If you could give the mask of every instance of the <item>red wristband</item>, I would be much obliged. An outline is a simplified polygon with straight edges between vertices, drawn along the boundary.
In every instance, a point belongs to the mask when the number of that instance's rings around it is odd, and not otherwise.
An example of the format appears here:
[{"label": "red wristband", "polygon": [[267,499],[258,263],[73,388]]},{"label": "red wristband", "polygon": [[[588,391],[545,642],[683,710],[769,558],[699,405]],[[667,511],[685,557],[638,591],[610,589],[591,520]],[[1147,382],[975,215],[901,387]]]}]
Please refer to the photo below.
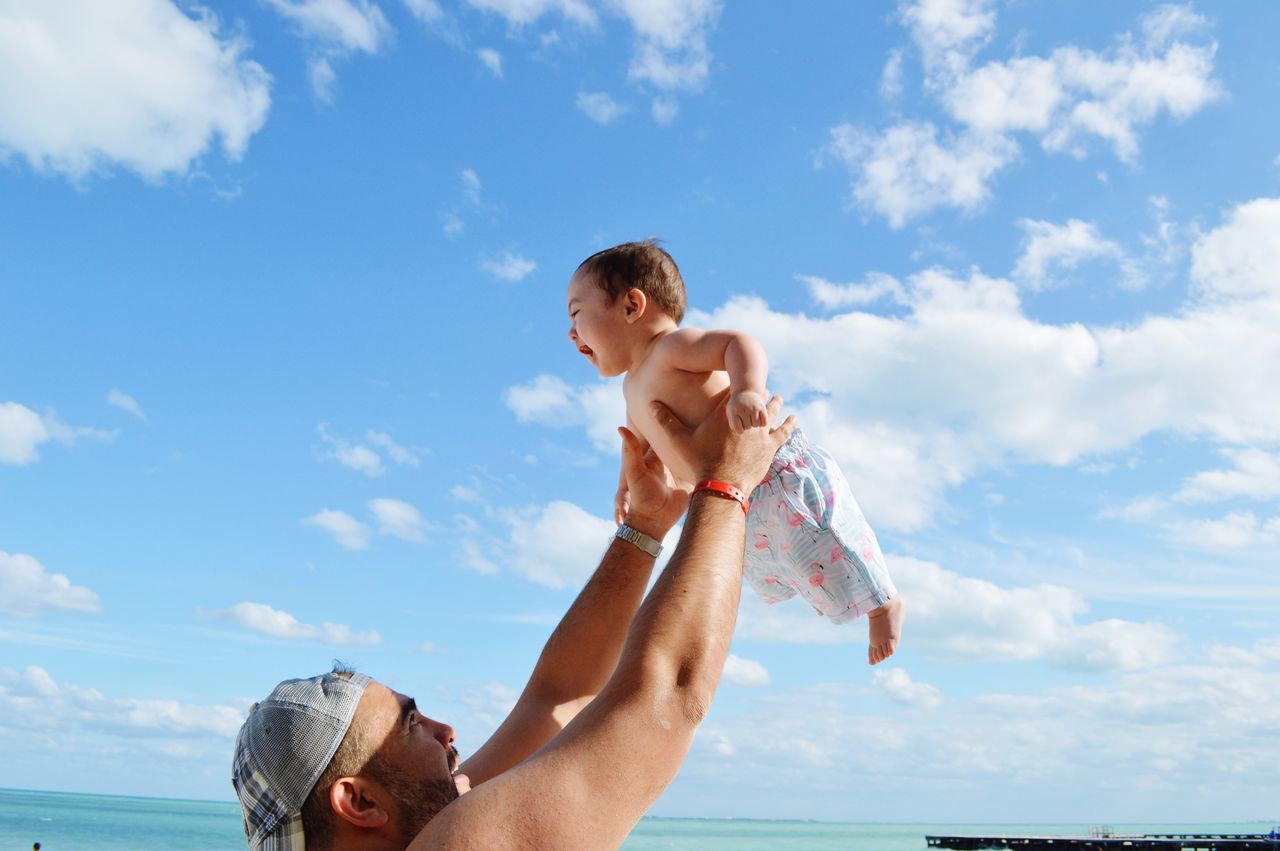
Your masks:
[{"label": "red wristband", "polygon": [[742,507],[744,514],[748,514],[749,502],[747,495],[740,489],[726,482],[715,480],[703,480],[695,485],[693,493],[704,491],[709,492],[721,497],[737,501]]}]

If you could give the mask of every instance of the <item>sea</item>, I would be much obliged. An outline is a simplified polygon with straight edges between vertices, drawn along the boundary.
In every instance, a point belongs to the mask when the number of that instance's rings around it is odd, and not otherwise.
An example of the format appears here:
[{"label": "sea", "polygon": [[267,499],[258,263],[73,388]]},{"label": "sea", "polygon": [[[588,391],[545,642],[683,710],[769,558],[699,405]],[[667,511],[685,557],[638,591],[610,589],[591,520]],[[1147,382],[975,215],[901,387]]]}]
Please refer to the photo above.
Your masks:
[{"label": "sea", "polygon": [[[29,851],[39,841],[43,851],[236,851],[245,851],[239,807],[235,802],[217,802],[0,789],[0,851]],[[622,847],[628,851],[655,851],[662,848],[689,851],[773,851],[780,848],[825,851],[925,851],[927,834],[1011,835],[1087,835],[1090,825],[1060,824],[929,824],[642,818]],[[1216,824],[1169,824],[1111,825],[1117,833],[1264,833],[1275,825],[1222,823]]]}]

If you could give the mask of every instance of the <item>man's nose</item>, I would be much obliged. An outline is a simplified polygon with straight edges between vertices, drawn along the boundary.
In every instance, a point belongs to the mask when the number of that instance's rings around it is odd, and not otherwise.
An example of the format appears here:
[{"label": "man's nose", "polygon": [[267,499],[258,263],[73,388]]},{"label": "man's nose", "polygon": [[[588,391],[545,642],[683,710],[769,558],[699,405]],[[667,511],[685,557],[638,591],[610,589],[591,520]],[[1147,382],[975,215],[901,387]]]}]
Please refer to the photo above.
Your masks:
[{"label": "man's nose", "polygon": [[456,734],[454,728],[446,723],[433,721],[433,735],[446,749],[456,740]]}]

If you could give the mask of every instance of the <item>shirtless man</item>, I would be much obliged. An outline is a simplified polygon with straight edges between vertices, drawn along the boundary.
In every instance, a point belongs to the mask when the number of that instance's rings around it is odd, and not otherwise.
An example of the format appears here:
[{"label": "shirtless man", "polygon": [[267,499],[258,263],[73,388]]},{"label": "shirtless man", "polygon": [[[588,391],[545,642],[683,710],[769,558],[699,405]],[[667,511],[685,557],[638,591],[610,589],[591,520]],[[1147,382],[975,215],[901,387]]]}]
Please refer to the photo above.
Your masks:
[{"label": "shirtless man", "polygon": [[[737,504],[708,493],[684,494],[655,455],[642,453],[634,434],[620,428],[630,503],[620,535],[551,636],[515,708],[489,740],[459,766],[452,727],[424,716],[413,700],[359,674],[342,671],[283,683],[251,711],[237,740],[233,771],[251,849],[270,851],[327,849],[592,849],[616,847],[675,777],[715,693],[732,637],[740,597],[745,517]],[[698,475],[744,488],[761,480],[795,423],[732,433],[724,410],[690,429],[659,402],[651,412],[679,459]],[[656,558],[655,546],[688,509],[677,550],[646,599],[640,603]],[[769,422],[776,420],[782,401],[774,397],[766,408]]]}]

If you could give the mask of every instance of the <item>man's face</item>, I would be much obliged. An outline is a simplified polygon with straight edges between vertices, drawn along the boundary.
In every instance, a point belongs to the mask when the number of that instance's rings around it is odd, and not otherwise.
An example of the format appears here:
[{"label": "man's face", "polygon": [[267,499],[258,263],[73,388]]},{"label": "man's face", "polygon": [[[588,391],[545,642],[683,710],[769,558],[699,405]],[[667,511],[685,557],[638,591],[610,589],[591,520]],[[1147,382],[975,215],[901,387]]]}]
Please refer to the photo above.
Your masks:
[{"label": "man's face", "polygon": [[399,810],[393,817],[407,844],[436,813],[459,795],[452,773],[458,767],[458,753],[452,744],[456,734],[451,726],[428,718],[419,711],[414,700],[375,682],[368,686],[357,708],[352,724],[361,724],[366,738],[375,754],[363,773],[382,784],[395,800]]}]

